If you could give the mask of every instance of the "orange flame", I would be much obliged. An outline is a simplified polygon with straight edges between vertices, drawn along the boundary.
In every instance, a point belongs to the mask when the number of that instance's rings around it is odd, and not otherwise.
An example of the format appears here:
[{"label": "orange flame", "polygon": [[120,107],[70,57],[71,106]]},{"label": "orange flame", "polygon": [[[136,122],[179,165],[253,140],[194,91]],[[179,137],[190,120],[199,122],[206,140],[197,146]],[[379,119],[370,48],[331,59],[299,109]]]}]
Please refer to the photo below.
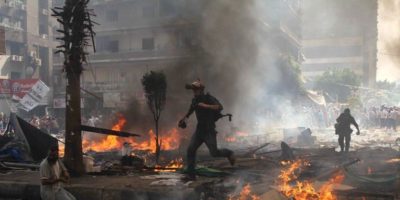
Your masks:
[{"label": "orange flame", "polygon": [[298,178],[294,171],[300,169],[305,166],[309,165],[309,163],[305,161],[301,160],[297,160],[292,163],[282,163],[285,165],[291,164],[287,168],[282,170],[278,178],[279,188],[283,195],[287,197],[291,197],[297,200],[335,200],[337,199],[332,193],[334,183],[335,184],[341,183],[344,179],[344,175],[340,174],[336,175],[332,178],[317,191],[311,183],[307,181],[296,181],[296,185],[291,185],[290,183]]},{"label": "orange flame", "polygon": [[[182,158],[178,158],[178,159],[173,160],[167,165],[162,168],[167,168],[165,169],[155,169],[156,172],[174,172],[178,170],[176,169],[180,169],[183,168],[183,160]],[[155,166],[157,167],[161,167],[163,166],[157,165]]]},{"label": "orange flame", "polygon": [[59,146],[58,150],[59,156],[62,157],[64,156],[65,145],[63,143],[59,142],[58,142],[58,148]]},{"label": "orange flame", "polygon": [[320,193],[319,191],[320,196],[320,200],[336,200],[337,198],[332,194],[333,188],[333,187],[335,184],[339,184],[343,181],[345,177],[343,173],[340,172],[333,177],[325,184],[320,188]]},{"label": "orange flame", "polygon": [[[91,150],[100,152],[105,151],[117,150],[121,149],[125,142],[130,143],[130,144],[134,150],[145,150],[150,151],[154,153],[156,151],[156,147],[155,134],[153,130],[149,130],[148,135],[148,139],[144,141],[139,141],[135,138],[129,137],[131,138],[124,138],[112,135],[108,135],[100,140],[91,140],[84,138],[82,142],[83,150],[85,152]],[[162,150],[171,150],[179,148],[180,136],[179,131],[176,128],[160,134],[160,141]],[[112,127],[112,130],[119,131],[123,129],[127,122],[123,116],[119,116],[118,122]]]},{"label": "orange flame", "polygon": [[236,198],[235,198],[231,196],[227,199],[232,200],[260,200],[260,197],[254,194],[253,195],[251,189],[250,184],[246,184],[242,189],[238,197]]},{"label": "orange flame", "polygon": [[[107,135],[106,138],[98,142],[90,141],[85,139],[82,141],[83,149],[85,152],[89,150],[98,151],[106,151],[111,150],[118,149],[122,148],[123,142],[120,142],[118,137],[113,135]],[[121,116],[120,116],[118,121],[112,128],[112,130],[117,131],[121,131],[127,122],[126,119]]]}]

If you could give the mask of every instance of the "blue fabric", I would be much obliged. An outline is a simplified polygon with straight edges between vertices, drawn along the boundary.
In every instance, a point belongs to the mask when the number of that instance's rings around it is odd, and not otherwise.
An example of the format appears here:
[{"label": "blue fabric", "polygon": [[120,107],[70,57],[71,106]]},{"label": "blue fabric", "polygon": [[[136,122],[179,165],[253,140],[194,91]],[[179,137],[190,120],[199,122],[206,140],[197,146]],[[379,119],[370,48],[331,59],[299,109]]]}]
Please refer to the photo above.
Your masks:
[{"label": "blue fabric", "polygon": [[23,161],[23,159],[19,150],[14,148],[7,148],[5,149],[0,151],[0,155],[8,155],[14,159],[15,160],[21,162]]}]

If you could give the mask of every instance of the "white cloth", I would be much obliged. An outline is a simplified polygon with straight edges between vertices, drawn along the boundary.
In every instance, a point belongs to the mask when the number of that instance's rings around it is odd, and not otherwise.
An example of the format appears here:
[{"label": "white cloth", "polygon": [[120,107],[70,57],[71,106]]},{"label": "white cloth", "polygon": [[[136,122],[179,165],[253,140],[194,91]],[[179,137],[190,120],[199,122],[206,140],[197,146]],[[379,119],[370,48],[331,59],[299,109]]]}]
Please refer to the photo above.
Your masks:
[{"label": "white cloth", "polygon": [[[57,183],[50,185],[41,185],[40,189],[41,195],[42,200],[75,200],[75,197],[63,188],[62,182],[57,182]],[[59,179],[61,175],[66,169],[64,165],[58,160],[55,164],[51,165],[48,162],[46,157],[41,163],[39,172],[40,174],[40,178],[41,180],[46,179]]]}]

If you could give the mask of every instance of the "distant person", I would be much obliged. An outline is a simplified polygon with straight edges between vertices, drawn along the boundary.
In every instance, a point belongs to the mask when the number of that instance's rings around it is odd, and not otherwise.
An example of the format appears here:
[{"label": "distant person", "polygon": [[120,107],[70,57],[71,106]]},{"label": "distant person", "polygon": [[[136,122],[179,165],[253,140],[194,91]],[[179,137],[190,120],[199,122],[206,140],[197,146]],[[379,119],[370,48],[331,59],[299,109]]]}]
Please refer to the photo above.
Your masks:
[{"label": "distant person", "polygon": [[182,129],[186,127],[186,121],[193,112],[195,112],[198,123],[197,122],[196,130],[191,139],[187,152],[187,166],[188,176],[185,178],[188,180],[195,180],[195,168],[196,152],[199,147],[204,143],[205,143],[209,150],[210,154],[214,157],[226,157],[229,161],[231,165],[234,165],[235,159],[233,151],[226,149],[218,149],[216,136],[217,132],[215,129],[216,127],[215,123],[217,119],[217,116],[223,108],[219,101],[214,97],[207,93],[206,95],[204,92],[204,85],[200,81],[196,81],[191,84],[186,85],[186,89],[190,89],[193,91],[194,97],[188,112],[182,120],[180,120],[179,125]]},{"label": "distant person", "polygon": [[2,133],[5,128],[5,122],[6,124],[5,120],[5,116],[3,112],[1,112],[0,115],[0,129]]},{"label": "distant person", "polygon": [[353,125],[356,127],[358,136],[360,133],[359,127],[353,116],[350,113],[350,109],[346,108],[343,113],[341,113],[339,117],[336,119],[337,123],[336,125],[335,123],[336,134],[339,136],[338,141],[339,144],[341,149],[341,152],[346,151],[344,152],[348,152],[349,150],[351,138],[351,134],[353,131],[350,126]]},{"label": "distant person", "polygon": [[40,177],[41,183],[40,192],[42,200],[75,200],[76,198],[71,194],[63,188],[63,183],[67,183],[69,180],[69,174],[67,170],[61,161],[58,156],[58,146],[52,146],[49,151],[48,156],[41,162],[40,167]]}]

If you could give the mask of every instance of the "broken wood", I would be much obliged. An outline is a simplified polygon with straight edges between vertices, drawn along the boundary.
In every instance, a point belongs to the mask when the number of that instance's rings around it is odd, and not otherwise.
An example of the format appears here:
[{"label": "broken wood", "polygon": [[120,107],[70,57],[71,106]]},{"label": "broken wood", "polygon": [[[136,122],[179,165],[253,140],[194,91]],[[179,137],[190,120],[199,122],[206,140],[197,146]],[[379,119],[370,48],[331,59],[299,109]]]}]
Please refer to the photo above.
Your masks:
[{"label": "broken wood", "polygon": [[[281,152],[282,151],[280,148],[279,150],[275,150],[266,152],[256,153],[256,155],[262,155],[274,153]],[[294,148],[293,150],[295,150]]]},{"label": "broken wood", "polygon": [[361,160],[357,158],[353,160],[342,164],[335,168],[320,174],[320,175],[312,179],[312,181],[318,180],[324,178],[329,177],[338,172],[344,168],[352,165],[360,161]]},{"label": "broken wood", "polygon": [[134,134],[126,132],[120,131],[111,130],[107,129],[94,127],[83,125],[81,125],[81,127],[82,131],[86,131],[91,132],[102,134],[109,135],[113,135],[121,137],[140,137],[140,135],[138,134]]},{"label": "broken wood", "polygon": [[265,143],[260,146],[256,148],[251,150],[243,155],[243,157],[251,156],[253,155],[259,150],[263,148],[264,148],[270,144],[271,143]]},{"label": "broken wood", "polygon": [[169,167],[148,167],[146,166],[142,169],[147,170],[153,170],[151,171],[160,170],[179,170],[183,168]]},{"label": "broken wood", "polygon": [[295,158],[294,153],[293,155],[293,151],[287,143],[283,142],[281,142],[281,147],[282,151],[281,158],[283,160],[294,160]]},{"label": "broken wood", "polygon": [[36,164],[21,163],[9,162],[1,162],[5,167],[9,167],[14,168],[12,167],[21,168],[26,168],[33,169],[31,168],[38,169],[39,169],[40,166]]}]

